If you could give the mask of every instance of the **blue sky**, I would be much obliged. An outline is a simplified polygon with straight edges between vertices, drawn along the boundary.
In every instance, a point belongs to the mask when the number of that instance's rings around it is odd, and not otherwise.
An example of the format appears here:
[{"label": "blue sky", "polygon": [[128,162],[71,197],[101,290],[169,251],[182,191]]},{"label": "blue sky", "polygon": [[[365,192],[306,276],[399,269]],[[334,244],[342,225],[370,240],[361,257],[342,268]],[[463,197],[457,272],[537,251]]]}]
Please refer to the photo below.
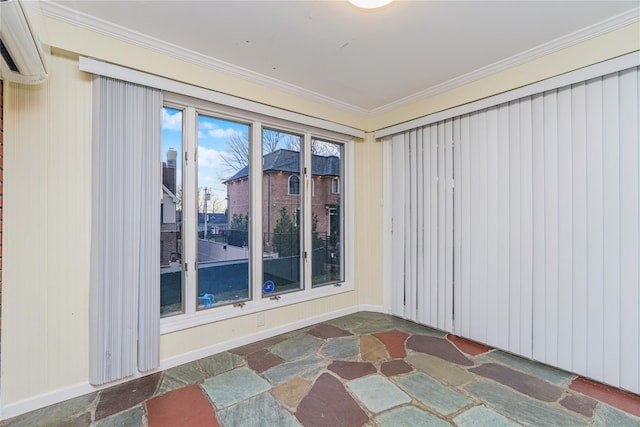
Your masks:
[{"label": "blue sky", "polygon": [[[223,163],[221,155],[225,155],[229,138],[235,135],[248,139],[249,126],[233,122],[205,116],[199,116],[198,122],[198,161],[199,165],[198,176],[198,187],[208,187],[215,196],[223,202],[218,207],[218,211],[224,211],[225,207],[226,188],[222,181],[236,173]],[[171,147],[178,152],[178,181],[181,175],[182,131],[182,111],[164,108],[163,112],[161,142],[162,162],[166,161],[166,153]]]}]

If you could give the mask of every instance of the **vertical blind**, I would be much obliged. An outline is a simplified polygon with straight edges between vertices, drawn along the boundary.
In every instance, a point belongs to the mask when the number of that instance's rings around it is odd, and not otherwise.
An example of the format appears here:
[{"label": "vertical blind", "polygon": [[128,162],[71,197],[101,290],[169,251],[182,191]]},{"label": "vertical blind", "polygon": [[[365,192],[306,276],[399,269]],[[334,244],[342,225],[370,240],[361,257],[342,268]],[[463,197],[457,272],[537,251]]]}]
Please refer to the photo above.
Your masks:
[{"label": "vertical blind", "polygon": [[392,141],[393,163],[392,203],[393,209],[393,231],[392,248],[394,284],[401,286],[400,292],[392,292],[393,313],[452,332],[453,295],[452,291],[453,239],[453,221],[451,216],[453,209],[453,175],[451,125],[450,121],[416,129],[394,136]]},{"label": "vertical blind", "polygon": [[92,235],[90,311],[90,383],[100,384],[133,375],[136,370],[145,371],[159,366],[159,220],[158,216],[160,171],[159,164],[160,118],[162,103],[160,91],[105,77],[95,77],[93,84],[92,155]]},{"label": "vertical blind", "polygon": [[638,393],[640,389],[640,183],[639,119],[640,115],[640,68],[635,67],[451,118],[392,137],[393,246],[392,269],[395,313],[478,341]]}]

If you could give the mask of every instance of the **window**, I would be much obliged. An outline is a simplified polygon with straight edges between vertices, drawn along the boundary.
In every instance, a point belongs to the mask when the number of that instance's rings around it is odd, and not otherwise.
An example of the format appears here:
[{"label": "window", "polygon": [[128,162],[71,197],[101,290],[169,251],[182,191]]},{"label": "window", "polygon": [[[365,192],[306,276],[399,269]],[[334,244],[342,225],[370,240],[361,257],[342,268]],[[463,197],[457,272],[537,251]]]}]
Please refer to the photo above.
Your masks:
[{"label": "window", "polygon": [[340,181],[338,177],[334,177],[332,180],[332,193],[338,194],[339,192],[340,194],[340,187],[339,189],[340,183]]},{"label": "window", "polygon": [[289,195],[299,195],[300,193],[300,180],[298,176],[293,175],[289,177],[288,192]]},{"label": "window", "polygon": [[160,241],[161,245],[160,256],[161,316],[168,316],[184,312],[183,297],[182,240],[182,165],[183,113],[181,109],[163,108],[163,115],[161,139],[162,163],[162,183]]},{"label": "window", "polygon": [[313,139],[312,144],[312,157],[315,170],[314,174],[319,178],[318,182],[324,187],[318,192],[323,200],[314,200],[312,207],[312,286],[317,287],[344,281],[344,261],[342,253],[343,241],[342,232],[344,228],[342,214],[340,193],[337,189],[343,169],[344,145],[332,142]]},{"label": "window", "polygon": [[269,308],[276,300],[278,304],[298,302],[351,289],[352,283],[344,288],[324,285],[343,285],[346,279],[343,243],[344,220],[341,196],[333,192],[335,177],[342,177],[346,144],[338,133],[334,139],[315,138],[305,127],[275,119],[267,125],[265,117],[254,118],[249,113],[172,94],[165,95],[162,134],[161,277],[161,315],[168,331],[247,313],[248,309],[238,312],[239,307],[251,306],[255,310]]},{"label": "window", "polygon": [[219,118],[206,114],[198,114],[198,130],[196,190],[198,211],[193,217],[197,219],[197,310],[205,309],[224,304],[235,303],[249,299],[251,295],[249,283],[250,259],[249,261],[250,179],[248,152],[250,143],[250,125],[234,121]]},{"label": "window", "polygon": [[[299,135],[267,129],[263,133],[263,157],[265,161],[264,169],[269,168],[275,175],[264,175],[263,194],[263,199],[269,200],[266,207],[266,220],[263,225],[265,239],[271,242],[270,246],[265,246],[265,255],[263,259],[263,283],[270,281],[273,285],[273,290],[267,295],[272,296],[285,292],[290,292],[302,289],[302,245],[304,236],[300,221],[303,197],[300,193],[300,179],[298,175],[291,175],[288,179],[288,193],[290,197],[279,197],[278,194],[284,194],[284,188],[287,184],[286,173],[300,173],[303,167],[303,160],[300,148],[303,144],[303,137]],[[273,143],[277,140],[278,144]]]}]

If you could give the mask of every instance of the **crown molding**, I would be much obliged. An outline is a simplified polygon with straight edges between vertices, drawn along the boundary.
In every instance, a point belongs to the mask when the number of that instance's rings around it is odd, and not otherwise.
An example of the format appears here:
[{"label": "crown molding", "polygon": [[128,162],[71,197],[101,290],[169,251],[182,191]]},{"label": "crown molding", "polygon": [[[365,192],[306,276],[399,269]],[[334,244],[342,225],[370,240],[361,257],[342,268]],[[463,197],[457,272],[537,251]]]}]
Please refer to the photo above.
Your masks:
[{"label": "crown molding", "polygon": [[199,53],[167,42],[110,22],[89,15],[47,0],[41,0],[41,13],[46,16],[134,45],[208,69],[236,77],[246,81],[288,93],[347,112],[363,116],[367,116],[369,112],[365,109],[300,87]]},{"label": "crown molding", "polygon": [[623,13],[520,53],[405,97],[379,107],[369,110],[252,71],[155,38],[69,8],[47,0],[41,0],[41,14],[77,26],[199,66],[239,78],[245,81],[281,91],[349,113],[371,118],[411,104],[421,100],[456,88],[488,76],[542,57],[640,21],[640,6]]},{"label": "crown molding", "polygon": [[640,6],[621,14],[556,39],[489,65],[457,77],[445,82],[369,111],[370,116],[375,116],[395,110],[421,100],[459,87],[488,76],[545,56],[555,52],[578,44],[624,27],[634,23],[640,21]]}]

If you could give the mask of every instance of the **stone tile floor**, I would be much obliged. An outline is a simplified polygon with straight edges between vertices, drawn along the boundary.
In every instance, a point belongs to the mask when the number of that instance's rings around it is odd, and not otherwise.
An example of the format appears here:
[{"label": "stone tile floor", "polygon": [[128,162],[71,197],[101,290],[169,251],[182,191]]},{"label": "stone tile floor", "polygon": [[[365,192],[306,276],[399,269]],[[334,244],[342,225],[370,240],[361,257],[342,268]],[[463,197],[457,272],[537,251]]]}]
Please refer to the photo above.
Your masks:
[{"label": "stone tile floor", "polygon": [[281,335],[154,374],[5,421],[1,426],[250,426],[378,426],[382,427],[421,426],[640,426],[640,396],[618,390],[530,361],[388,315],[366,312],[361,312]]}]

